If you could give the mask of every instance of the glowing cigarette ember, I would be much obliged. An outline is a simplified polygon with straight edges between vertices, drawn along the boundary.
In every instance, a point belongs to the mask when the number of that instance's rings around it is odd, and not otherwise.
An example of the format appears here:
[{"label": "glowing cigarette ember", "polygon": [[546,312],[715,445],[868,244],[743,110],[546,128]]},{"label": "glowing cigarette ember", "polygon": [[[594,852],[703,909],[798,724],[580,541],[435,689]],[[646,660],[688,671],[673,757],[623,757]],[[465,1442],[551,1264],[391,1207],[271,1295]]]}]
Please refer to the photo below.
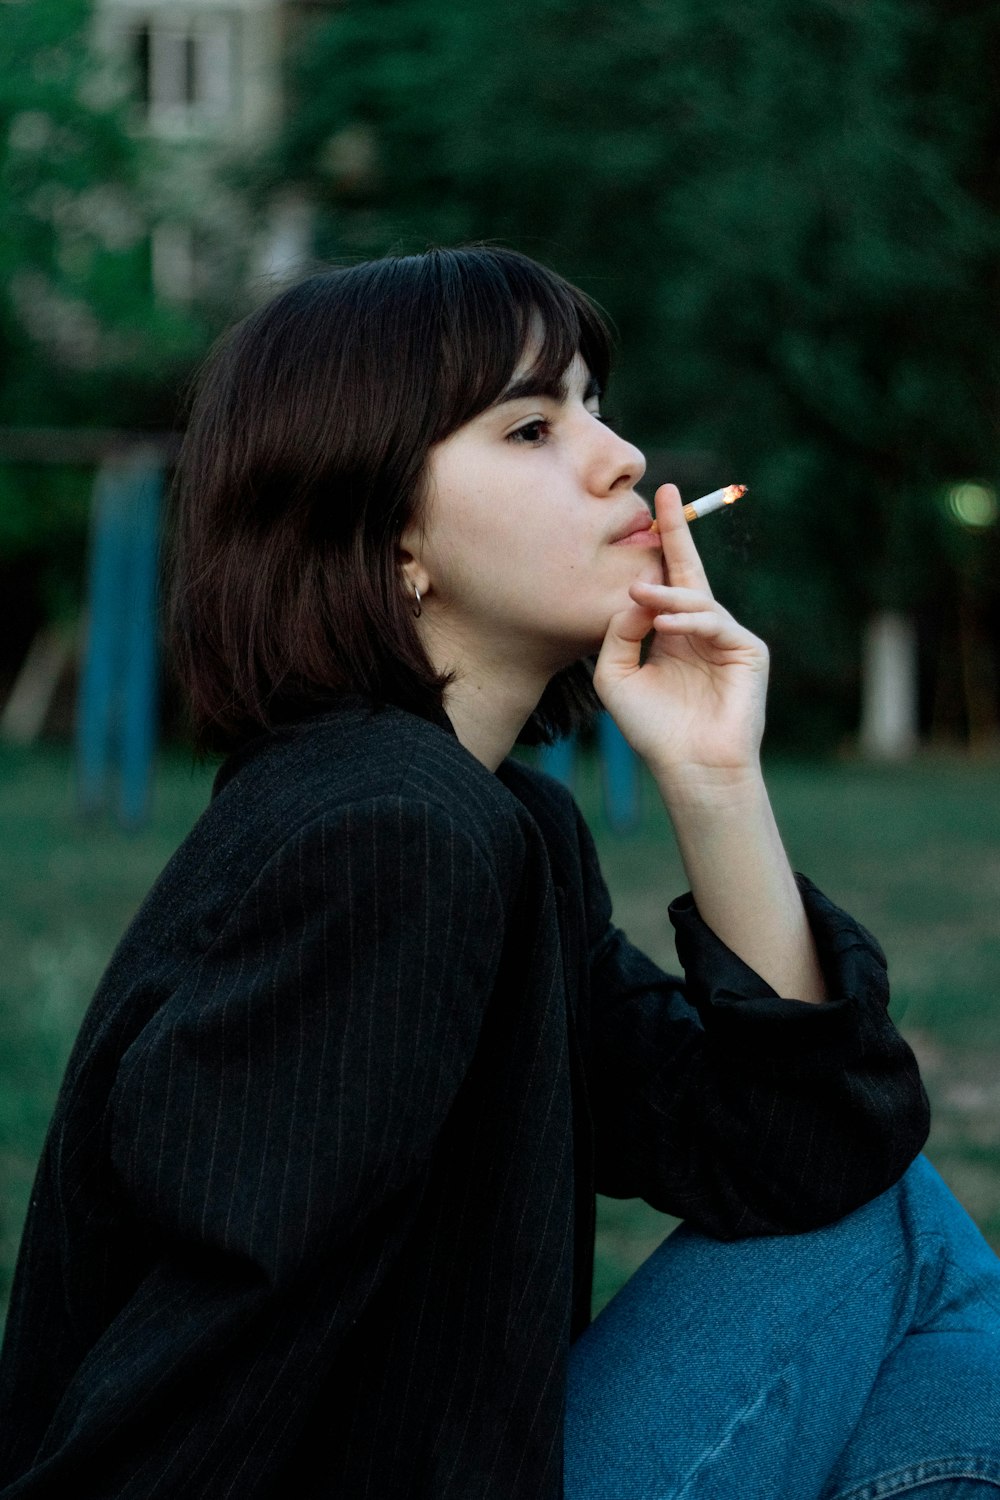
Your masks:
[{"label": "glowing cigarette ember", "polygon": [[[747,492],[747,486],[742,484],[732,484],[709,493],[684,506],[683,511],[686,520],[690,522],[735,503]],[[649,530],[659,533],[658,521],[654,519]]]}]

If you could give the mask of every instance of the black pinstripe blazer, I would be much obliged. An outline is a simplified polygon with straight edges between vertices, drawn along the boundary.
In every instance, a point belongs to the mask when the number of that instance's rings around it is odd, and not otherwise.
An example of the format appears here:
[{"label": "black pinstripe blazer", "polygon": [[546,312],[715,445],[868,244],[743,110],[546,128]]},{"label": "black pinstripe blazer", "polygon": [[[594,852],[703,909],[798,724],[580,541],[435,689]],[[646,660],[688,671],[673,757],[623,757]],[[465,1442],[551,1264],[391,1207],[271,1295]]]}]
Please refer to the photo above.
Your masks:
[{"label": "black pinstripe blazer", "polygon": [[209,807],[155,885],[109,964],[70,1060],[31,1200],[0,1371],[0,1483],[3,1497],[358,1497],[436,1500],[561,1496],[563,1378],[570,1342],[589,1321],[595,1191],[643,1198],[724,1238],[803,1230],[837,1219],[895,1182],[926,1140],[929,1109],[912,1054],[888,1019],[884,958],[872,937],[799,877],[833,999],[821,1007],[780,999],[705,927],[687,896],[670,907],[685,981],[665,975],[616,929],[590,837],[570,795],[556,782],[509,759],[492,775],[460,745],[443,713],[435,722],[350,697],[332,711],[255,742],[221,768]]}]

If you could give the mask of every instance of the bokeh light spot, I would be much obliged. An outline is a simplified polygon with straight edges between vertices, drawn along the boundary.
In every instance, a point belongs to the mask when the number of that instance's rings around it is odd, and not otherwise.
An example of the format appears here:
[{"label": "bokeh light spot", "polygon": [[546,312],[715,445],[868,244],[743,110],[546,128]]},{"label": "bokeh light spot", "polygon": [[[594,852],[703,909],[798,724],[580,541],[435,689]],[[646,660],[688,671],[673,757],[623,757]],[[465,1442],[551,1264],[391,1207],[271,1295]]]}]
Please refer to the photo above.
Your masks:
[{"label": "bokeh light spot", "polygon": [[948,511],[954,520],[967,527],[978,529],[989,527],[996,522],[1000,510],[996,490],[982,483],[967,482],[951,486],[946,497]]}]

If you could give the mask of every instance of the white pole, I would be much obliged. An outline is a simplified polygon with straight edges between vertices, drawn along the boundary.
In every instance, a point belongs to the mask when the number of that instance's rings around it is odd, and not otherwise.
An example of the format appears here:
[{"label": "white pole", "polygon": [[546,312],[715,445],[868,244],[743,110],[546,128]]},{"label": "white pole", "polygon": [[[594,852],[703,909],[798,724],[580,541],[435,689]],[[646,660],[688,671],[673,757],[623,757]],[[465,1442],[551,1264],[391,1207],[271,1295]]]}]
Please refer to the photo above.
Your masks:
[{"label": "white pole", "polygon": [[898,760],[912,756],[918,744],[918,695],[916,631],[911,617],[885,609],[871,616],[865,629],[863,650],[862,711],[859,740],[862,755],[875,760]]}]

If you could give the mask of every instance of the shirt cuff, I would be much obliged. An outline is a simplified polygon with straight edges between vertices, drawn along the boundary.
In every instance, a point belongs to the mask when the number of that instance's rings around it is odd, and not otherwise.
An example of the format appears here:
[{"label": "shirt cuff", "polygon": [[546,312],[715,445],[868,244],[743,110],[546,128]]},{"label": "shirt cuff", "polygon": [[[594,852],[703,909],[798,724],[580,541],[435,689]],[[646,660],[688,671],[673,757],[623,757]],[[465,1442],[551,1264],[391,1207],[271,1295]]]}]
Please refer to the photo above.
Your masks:
[{"label": "shirt cuff", "polygon": [[672,903],[668,912],[675,931],[678,957],[685,973],[687,996],[699,1011],[705,1029],[733,1046],[765,1047],[772,1051],[799,1050],[829,1045],[855,1031],[858,1009],[887,1011],[889,995],[886,958],[878,942],[862,925],[828,899],[805,875],[795,875],[815,944],[829,999],[817,1004],[779,997],[772,987],[730,949],[702,920],[690,891]]}]

